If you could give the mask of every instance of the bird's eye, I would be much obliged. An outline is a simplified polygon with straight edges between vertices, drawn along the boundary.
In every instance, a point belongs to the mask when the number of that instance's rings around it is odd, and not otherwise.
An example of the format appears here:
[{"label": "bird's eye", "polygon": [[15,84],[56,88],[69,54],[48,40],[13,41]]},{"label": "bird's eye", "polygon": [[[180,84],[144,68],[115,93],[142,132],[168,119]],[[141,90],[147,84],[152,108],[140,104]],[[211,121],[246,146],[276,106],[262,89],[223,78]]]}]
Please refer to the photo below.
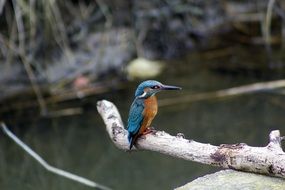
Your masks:
[{"label": "bird's eye", "polygon": [[160,87],[157,85],[150,87],[153,89],[158,89]]}]

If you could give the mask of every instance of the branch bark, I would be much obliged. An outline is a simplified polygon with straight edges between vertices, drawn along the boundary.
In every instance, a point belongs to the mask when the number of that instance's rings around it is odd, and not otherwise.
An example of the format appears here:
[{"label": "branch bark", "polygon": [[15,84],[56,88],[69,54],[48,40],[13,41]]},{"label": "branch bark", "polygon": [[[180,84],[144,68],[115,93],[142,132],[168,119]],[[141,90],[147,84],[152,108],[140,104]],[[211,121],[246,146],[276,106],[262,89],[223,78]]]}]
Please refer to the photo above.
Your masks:
[{"label": "branch bark", "polygon": [[[177,136],[172,136],[163,131],[159,131],[147,135],[142,138],[139,138],[135,145],[134,150],[149,150],[158,152],[180,158],[205,164],[238,170],[285,178],[285,154],[281,146],[281,142],[285,138],[280,136],[280,132],[276,130],[270,133],[269,138],[269,144],[264,147],[252,147],[244,143],[230,144],[224,144],[217,146],[197,142],[193,140],[184,139],[183,134],[177,134]],[[97,102],[97,108],[105,123],[107,131],[111,139],[118,148],[127,151],[129,146],[127,138],[128,133],[125,129],[119,113],[115,105],[111,102],[104,100]]]}]

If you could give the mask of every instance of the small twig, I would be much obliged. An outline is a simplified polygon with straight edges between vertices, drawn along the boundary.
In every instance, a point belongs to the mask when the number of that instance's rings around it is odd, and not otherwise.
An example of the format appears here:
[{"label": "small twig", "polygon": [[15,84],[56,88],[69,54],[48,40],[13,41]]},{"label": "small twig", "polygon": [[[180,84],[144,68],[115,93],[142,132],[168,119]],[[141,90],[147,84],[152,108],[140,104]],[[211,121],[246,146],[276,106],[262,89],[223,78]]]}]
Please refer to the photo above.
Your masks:
[{"label": "small twig", "polygon": [[[93,84],[92,86],[85,89],[81,89],[80,92],[85,98],[95,95],[101,94],[107,92],[111,90],[114,90],[114,86],[116,86],[116,89],[122,89],[126,86],[122,83],[114,83],[110,84],[104,83]],[[75,100],[79,99],[78,95],[78,91],[72,90],[63,90],[65,91],[61,91],[58,93],[45,98],[44,100],[47,106],[51,105],[52,104],[60,103],[66,101]],[[36,108],[39,106],[38,103],[33,100],[29,101],[25,101],[17,102],[18,101],[9,104],[5,104],[1,105],[0,114],[11,111],[11,110],[20,109],[26,109],[36,107]],[[22,92],[22,94],[31,94],[30,90],[29,88],[26,92]],[[51,114],[52,110],[48,110],[47,114],[44,116],[48,116]],[[18,93],[14,95],[16,97]],[[44,91],[44,87],[43,90],[41,91]]]},{"label": "small twig", "polygon": [[34,73],[31,67],[31,62],[32,61],[28,60],[25,49],[25,30],[22,15],[23,14],[21,9],[16,0],[13,0],[12,2],[14,7],[15,17],[16,22],[18,31],[19,48],[19,52],[21,60],[23,64],[28,76],[33,89],[36,95],[38,103],[39,103],[42,115],[45,115],[47,110],[46,107],[43,97],[43,96],[36,82],[36,78]]},{"label": "small twig", "polygon": [[28,12],[30,30],[29,33],[29,49],[32,50],[33,54],[34,54],[37,49],[36,48],[36,43],[37,45],[36,38],[38,17],[36,15],[36,0],[29,0],[28,9],[29,9]]},{"label": "small twig", "polygon": [[9,31],[9,35],[10,33],[9,39],[5,40],[3,39],[4,41],[0,43],[7,45],[6,46],[8,51],[7,52],[6,58],[5,65],[11,65],[12,61],[13,63],[12,59],[14,58],[14,54],[17,55],[18,53],[18,47],[15,46],[16,36],[17,36],[16,33],[16,21],[14,20],[12,20],[11,27]]},{"label": "small twig", "polygon": [[105,25],[107,27],[105,28],[110,28],[112,26],[113,18],[112,14],[110,12],[108,6],[103,2],[105,1],[99,0],[95,0],[97,4],[99,7],[99,8],[105,17],[106,21]]},{"label": "small twig", "polygon": [[2,14],[4,7],[4,6],[6,2],[6,0],[2,0],[1,2],[0,0],[0,16]]},{"label": "small twig", "polygon": [[40,109],[41,115],[45,115],[47,114],[47,110],[46,103],[44,99],[43,95],[36,81],[36,77],[31,67],[29,59],[28,61],[24,55],[21,55],[20,57],[28,76],[32,87],[35,94],[37,98],[38,103],[40,107]]},{"label": "small twig", "polygon": [[223,98],[235,96],[240,95],[250,94],[260,92],[266,92],[285,87],[285,80],[280,80],[254,83],[231,88],[210,92],[195,94],[190,94],[174,98],[170,98],[164,99],[159,101],[159,105],[162,106],[168,106],[180,103],[194,102],[198,101],[207,100],[218,98]]},{"label": "small twig", "polygon": [[267,53],[269,61],[269,63],[272,67],[272,50],[271,45],[272,41],[271,36],[271,29],[272,15],[273,9],[275,2],[275,0],[269,0],[268,2],[266,16],[263,23],[262,21],[261,23],[262,31],[263,39],[264,37],[265,46]]},{"label": "small twig", "polygon": [[4,133],[10,138],[17,144],[22,148],[31,156],[37,161],[47,170],[51,172],[69,179],[80,183],[91,187],[98,188],[104,190],[111,190],[110,188],[97,183],[82,177],[57,168],[50,165],[42,158],[29,147],[16,136],[9,130],[5,124],[6,123],[1,122],[1,127]]},{"label": "small twig", "polygon": [[47,116],[48,117],[55,117],[70,116],[75,115],[82,114],[83,111],[82,108],[65,108],[67,109],[63,109],[55,111],[50,111]]},{"label": "small twig", "polygon": [[16,0],[12,0],[13,8],[14,6],[15,18],[16,21],[18,32],[19,48],[21,53],[24,54],[25,52],[25,29],[23,20],[22,15],[23,14],[21,9]]},{"label": "small twig", "polygon": [[269,0],[268,2],[266,15],[265,19],[264,23],[265,21],[264,28],[264,36],[266,45],[268,45],[269,47],[271,40],[271,27],[272,15],[273,9],[275,2],[275,0]]},{"label": "small twig", "polygon": [[285,11],[279,3],[279,6],[275,6],[274,8],[275,8],[274,10],[276,13],[281,19],[282,20],[281,25],[281,45],[283,50],[285,47]]},{"label": "small twig", "polygon": [[[62,17],[61,13],[57,4],[59,2],[50,0],[47,2],[49,3],[49,7],[51,11],[51,16],[52,14],[55,23],[51,23],[51,25],[55,25],[55,31],[57,30],[58,32],[54,34],[56,39],[56,37],[58,34],[59,36],[58,40],[63,42],[62,43],[63,47],[62,48],[69,50],[68,39],[65,25],[63,20]],[[60,42],[59,45],[61,45]]]}]

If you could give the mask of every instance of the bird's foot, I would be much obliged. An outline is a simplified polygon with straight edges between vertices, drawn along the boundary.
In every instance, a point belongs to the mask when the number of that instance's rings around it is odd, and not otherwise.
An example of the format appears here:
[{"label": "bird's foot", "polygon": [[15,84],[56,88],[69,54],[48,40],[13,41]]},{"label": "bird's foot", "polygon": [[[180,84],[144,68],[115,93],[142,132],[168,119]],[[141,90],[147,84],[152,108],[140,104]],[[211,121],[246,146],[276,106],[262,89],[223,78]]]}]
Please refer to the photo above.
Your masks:
[{"label": "bird's foot", "polygon": [[156,133],[157,132],[153,127],[150,127],[146,128],[146,129],[142,134],[141,133],[139,137],[143,139],[147,138],[144,136],[151,133]]},{"label": "bird's foot", "polygon": [[146,135],[151,133],[155,133],[156,131],[153,127],[150,127],[146,128],[146,129],[142,134],[142,135]]}]

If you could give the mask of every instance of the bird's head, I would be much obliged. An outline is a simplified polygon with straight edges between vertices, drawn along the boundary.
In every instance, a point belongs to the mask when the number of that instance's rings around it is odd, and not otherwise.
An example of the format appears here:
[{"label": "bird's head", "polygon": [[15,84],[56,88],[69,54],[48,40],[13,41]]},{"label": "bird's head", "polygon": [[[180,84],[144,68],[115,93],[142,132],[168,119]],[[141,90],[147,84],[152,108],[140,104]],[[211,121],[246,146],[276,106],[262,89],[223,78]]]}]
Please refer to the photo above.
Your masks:
[{"label": "bird's head", "polygon": [[143,98],[147,98],[151,96],[156,94],[156,93],[161,91],[164,90],[181,90],[182,88],[174,86],[166,85],[163,84],[157,81],[153,80],[149,80],[142,82],[137,88],[135,93],[135,97]]}]

